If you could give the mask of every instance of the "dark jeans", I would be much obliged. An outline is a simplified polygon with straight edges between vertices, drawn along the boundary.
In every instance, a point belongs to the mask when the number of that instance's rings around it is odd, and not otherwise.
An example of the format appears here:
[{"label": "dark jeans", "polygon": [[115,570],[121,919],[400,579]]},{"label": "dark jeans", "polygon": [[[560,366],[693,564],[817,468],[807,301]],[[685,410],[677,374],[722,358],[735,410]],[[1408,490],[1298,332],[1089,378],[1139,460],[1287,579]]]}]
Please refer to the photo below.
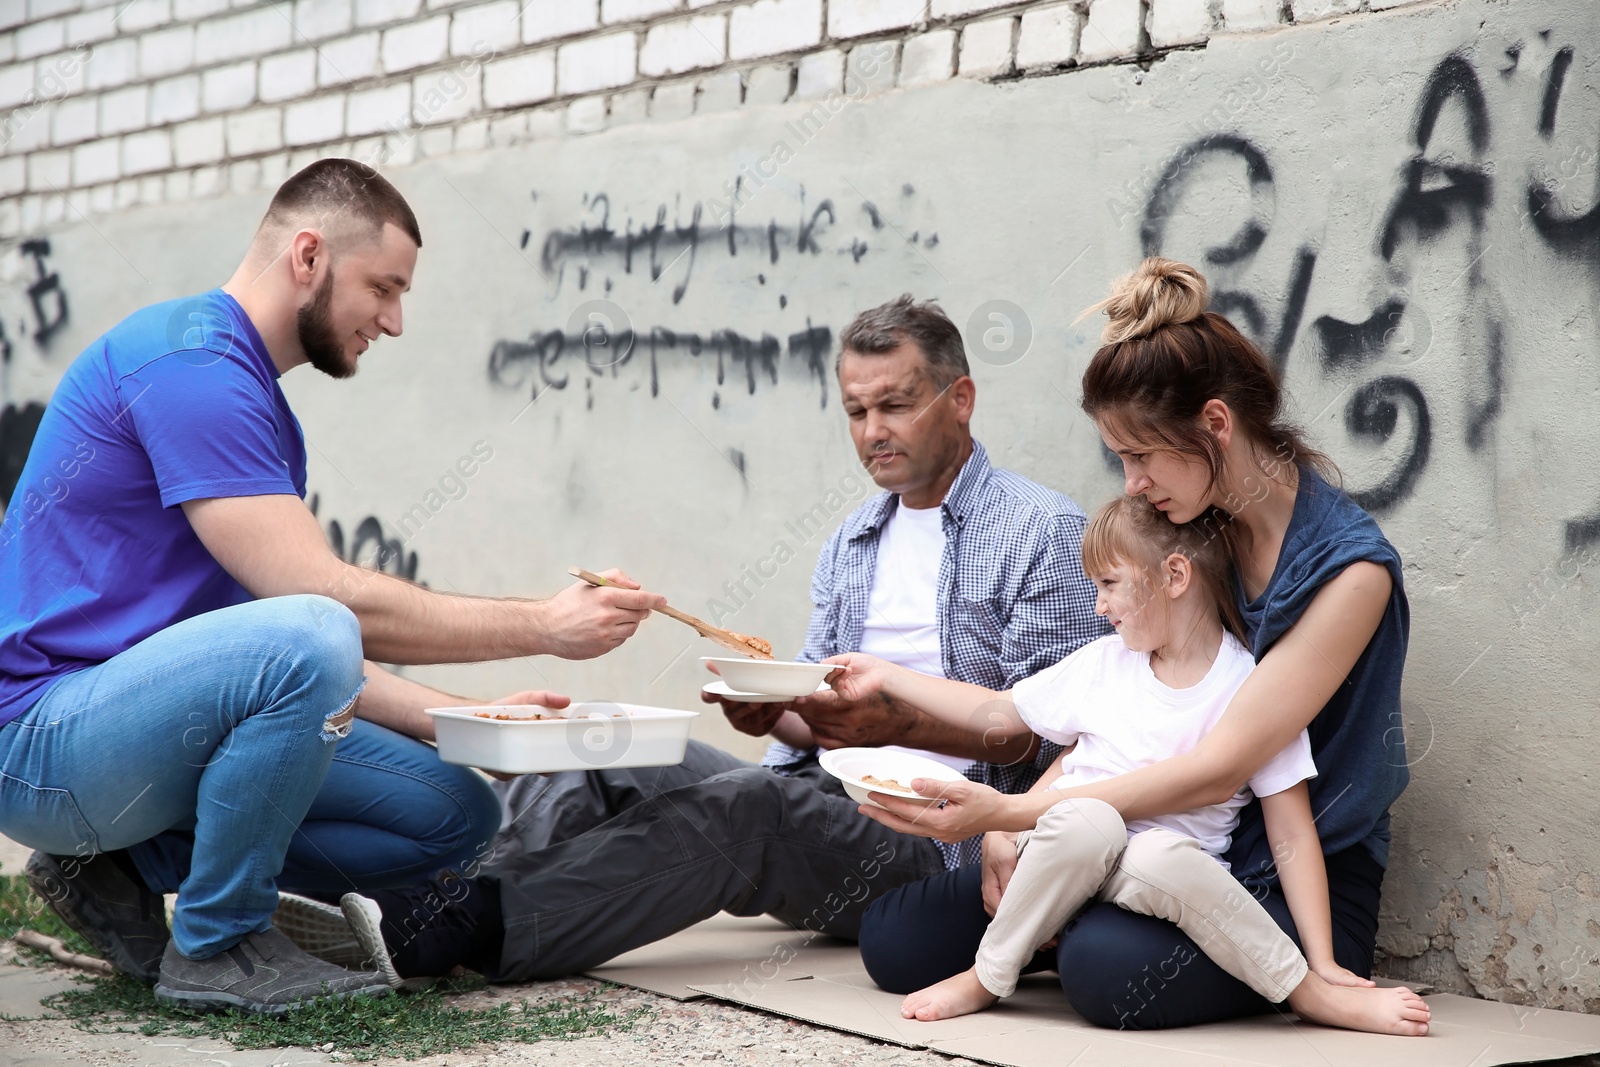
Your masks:
[{"label": "dark jeans", "polygon": [[836,780],[811,763],[791,778],[748,764],[708,746],[692,742],[684,763],[678,767],[571,773],[499,787],[508,815],[486,876],[497,881],[505,935],[495,982],[569,976],[725,911],[738,916],[771,915],[796,928],[853,939],[869,902],[894,887],[925,878],[944,867],[938,850],[924,838],[898,834],[859,814]]},{"label": "dark jeans", "polygon": [[[1093,903],[1066,924],[1057,950],[1036,954],[1027,971],[1056,970],[1070,1005],[1093,1025],[1123,1029],[1156,1029],[1200,1024],[1267,1012],[1276,1007],[1211,961],[1189,937],[1168,921],[1126,911],[1110,903]],[[990,919],[983,909],[980,867],[973,865],[891,890],[868,907],[859,936],[863,959],[874,982],[891,993],[910,993],[970,968]],[[1339,964],[1362,976],[1371,976],[1383,869],[1359,846],[1326,857],[1331,902],[1334,956]],[[1254,892],[1274,920],[1298,943],[1298,937],[1280,887]]]}]

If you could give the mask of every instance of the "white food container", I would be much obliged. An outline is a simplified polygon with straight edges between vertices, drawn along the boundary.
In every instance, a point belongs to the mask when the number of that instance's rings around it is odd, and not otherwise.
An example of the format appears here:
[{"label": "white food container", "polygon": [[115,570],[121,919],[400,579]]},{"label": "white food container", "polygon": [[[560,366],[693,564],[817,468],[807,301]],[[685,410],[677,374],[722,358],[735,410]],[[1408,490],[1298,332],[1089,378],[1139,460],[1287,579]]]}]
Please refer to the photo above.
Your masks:
[{"label": "white food container", "polygon": [[822,768],[840,779],[848,795],[859,803],[882,808],[867,795],[874,792],[927,804],[936,803],[936,799],[905,790],[888,789],[863,782],[861,776],[870,775],[880,779],[892,779],[908,786],[913,778],[923,778],[954,782],[967,780],[961,773],[946,765],[919,755],[895,749],[857,747],[823,751],[819,761]]},{"label": "white food container", "polygon": [[[557,711],[537,706],[481,706],[426,709],[434,721],[439,756],[446,762],[508,773],[527,773],[675,765],[683,761],[691,724],[698,712],[603,701],[590,701]],[[476,712],[515,715],[515,719],[489,719]],[[535,713],[558,718],[534,719]]]},{"label": "white food container", "polygon": [[840,668],[836,665],[739,658],[702,657],[702,662],[715,665],[721,677],[732,690],[784,697],[797,697],[809,695],[815,692],[828,674]]}]

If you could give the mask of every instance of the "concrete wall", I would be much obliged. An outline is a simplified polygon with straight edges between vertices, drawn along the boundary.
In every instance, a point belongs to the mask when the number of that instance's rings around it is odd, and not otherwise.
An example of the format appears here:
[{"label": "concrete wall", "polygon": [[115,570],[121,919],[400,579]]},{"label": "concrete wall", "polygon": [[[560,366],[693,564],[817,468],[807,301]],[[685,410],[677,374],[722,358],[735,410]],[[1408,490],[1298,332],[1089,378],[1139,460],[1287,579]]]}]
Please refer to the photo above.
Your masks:
[{"label": "concrete wall", "polygon": [[[297,370],[284,383],[307,429],[317,511],[343,552],[447,590],[534,596],[560,586],[567,565],[624,566],[681,606],[796,650],[805,626],[809,569],[823,537],[866,490],[830,380],[836,334],[853,312],[907,290],[940,298],[967,331],[980,393],[976,430],[998,461],[1095,506],[1121,486],[1075,400],[1099,328],[1071,320],[1144,253],[1159,251],[1204,265],[1221,306],[1282,362],[1301,417],[1404,553],[1415,622],[1404,703],[1414,783],[1398,806],[1381,941],[1388,973],[1522,1004],[1594,1010],[1600,1005],[1597,912],[1593,567],[1600,544],[1600,181],[1600,9],[1585,0],[1455,0],[1211,38],[1204,47],[1151,50],[1152,10],[1127,62],[1092,63],[1075,51],[1060,75],[892,87],[908,68],[899,33],[864,42],[832,95],[790,100],[804,73],[767,104],[748,75],[741,105],[712,112],[702,81],[679,120],[632,122],[617,92],[519,114],[570,113],[600,98],[603,133],[563,136],[554,124],[523,146],[453,151],[390,171],[418,209],[426,239],[402,338],[379,343],[351,384]],[[217,284],[230,271],[266,201],[262,191],[78,214],[59,194],[29,210],[0,259],[5,457],[19,463],[38,407],[73,354],[133,307]],[[692,706],[708,646],[660,618],[617,654],[586,664],[539,661],[413,671],[447,688],[484,694],[545,685],[589,696]],[[1034,10],[1007,12],[1009,70]],[[476,448],[493,456],[462,478],[455,465]],[[1209,33],[1236,3],[1200,7]],[[727,741],[726,727],[706,719],[702,736]]]}]

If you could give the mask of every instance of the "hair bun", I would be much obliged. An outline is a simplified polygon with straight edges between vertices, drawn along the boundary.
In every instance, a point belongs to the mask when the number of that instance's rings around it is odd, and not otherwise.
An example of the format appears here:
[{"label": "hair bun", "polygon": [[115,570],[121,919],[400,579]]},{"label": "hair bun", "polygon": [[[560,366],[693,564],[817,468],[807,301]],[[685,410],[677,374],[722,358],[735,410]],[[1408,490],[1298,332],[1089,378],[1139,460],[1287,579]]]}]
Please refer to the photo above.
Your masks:
[{"label": "hair bun", "polygon": [[1205,278],[1190,265],[1159,257],[1150,257],[1143,260],[1134,271],[1115,282],[1109,297],[1085,311],[1083,317],[1101,310],[1106,312],[1108,321],[1102,332],[1102,343],[1112,344],[1147,336],[1165,326],[1189,322],[1199,318],[1205,311],[1208,301],[1208,287]]}]

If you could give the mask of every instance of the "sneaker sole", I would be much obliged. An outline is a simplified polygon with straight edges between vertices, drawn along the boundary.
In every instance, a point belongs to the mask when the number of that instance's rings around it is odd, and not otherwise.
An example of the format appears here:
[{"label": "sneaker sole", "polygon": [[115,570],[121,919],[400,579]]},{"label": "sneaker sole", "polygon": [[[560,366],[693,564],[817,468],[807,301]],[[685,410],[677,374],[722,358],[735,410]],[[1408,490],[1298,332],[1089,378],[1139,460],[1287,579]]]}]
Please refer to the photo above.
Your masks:
[{"label": "sneaker sole", "polygon": [[154,989],[155,1000],[165,1005],[194,1012],[207,1013],[236,1010],[251,1014],[282,1017],[295,1010],[324,1002],[337,1001],[360,995],[387,996],[392,992],[387,985],[373,985],[352,990],[320,994],[308,999],[278,1004],[255,1001],[233,994],[220,992],[175,990],[157,983]]},{"label": "sneaker sole", "polygon": [[147,983],[155,983],[159,977],[159,968],[148,968],[132,957],[125,943],[109,933],[110,921],[95,905],[94,899],[69,888],[70,880],[50,855],[36,851],[25,865],[25,878],[31,888],[64,923],[87,940],[100,956],[119,971]]},{"label": "sneaker sole", "polygon": [[370,954],[356,934],[341,908],[292,893],[280,892],[278,907],[271,922],[302,950],[326,962],[351,969],[366,969]]},{"label": "sneaker sole", "polygon": [[396,971],[381,934],[381,913],[375,901],[356,893],[348,893],[341,900],[341,910],[348,927],[354,934],[362,949],[361,967],[376,970],[391,989],[409,991],[417,991],[431,987],[438,979],[433,977],[401,978]]}]

